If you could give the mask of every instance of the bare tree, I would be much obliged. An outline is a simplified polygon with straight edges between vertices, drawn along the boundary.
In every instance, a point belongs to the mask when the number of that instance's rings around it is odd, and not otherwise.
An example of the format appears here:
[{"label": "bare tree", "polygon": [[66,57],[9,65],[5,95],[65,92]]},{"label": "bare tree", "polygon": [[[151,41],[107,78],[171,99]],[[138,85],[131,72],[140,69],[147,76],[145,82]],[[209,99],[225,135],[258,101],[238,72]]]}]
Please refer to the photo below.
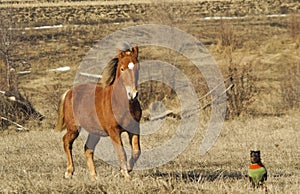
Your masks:
[{"label": "bare tree", "polygon": [[2,69],[4,69],[4,73],[0,78],[0,128],[6,128],[12,124],[25,129],[20,123],[24,123],[30,118],[38,118],[36,119],[41,120],[45,117],[36,111],[26,96],[24,97],[20,92],[18,88],[18,77],[15,71],[16,65],[16,61],[15,57],[19,48],[19,34],[20,30],[15,27],[14,18],[14,8],[7,8],[1,8],[0,15],[0,74],[2,74]]},{"label": "bare tree", "polygon": [[11,84],[11,75],[12,61],[12,57],[14,53],[17,46],[18,40],[17,36],[15,31],[14,24],[12,17],[12,9],[5,9],[1,10],[0,25],[0,58],[3,60],[5,68],[5,84],[8,90],[10,88]]}]

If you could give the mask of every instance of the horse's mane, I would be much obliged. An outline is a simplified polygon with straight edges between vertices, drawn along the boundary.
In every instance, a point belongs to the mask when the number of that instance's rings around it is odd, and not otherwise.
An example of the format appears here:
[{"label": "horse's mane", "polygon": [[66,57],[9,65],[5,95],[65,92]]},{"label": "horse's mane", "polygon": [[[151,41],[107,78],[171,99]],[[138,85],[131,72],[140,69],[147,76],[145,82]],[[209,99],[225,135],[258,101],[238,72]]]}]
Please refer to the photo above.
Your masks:
[{"label": "horse's mane", "polygon": [[[117,69],[118,65],[118,58],[117,56],[112,59],[111,59],[107,65],[103,70],[102,74],[102,78],[101,78],[100,82],[103,86],[104,87],[111,85],[112,85],[115,79]],[[129,43],[125,42],[123,43],[121,43],[118,45],[120,53],[121,52],[132,52],[131,50],[131,46]]]},{"label": "horse's mane", "polygon": [[115,79],[117,69],[118,65],[118,58],[116,57],[112,59],[111,59],[107,65],[103,70],[102,74],[102,78],[101,78],[100,82],[104,87],[107,86],[112,85]]}]

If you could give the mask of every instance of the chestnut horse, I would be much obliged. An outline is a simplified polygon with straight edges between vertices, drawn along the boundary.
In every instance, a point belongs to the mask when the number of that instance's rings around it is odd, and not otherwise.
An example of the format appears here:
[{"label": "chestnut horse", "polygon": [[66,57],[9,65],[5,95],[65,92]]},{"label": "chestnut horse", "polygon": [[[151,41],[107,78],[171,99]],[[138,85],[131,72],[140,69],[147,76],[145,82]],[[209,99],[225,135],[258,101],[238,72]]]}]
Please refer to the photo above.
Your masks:
[{"label": "chestnut horse", "polygon": [[[59,105],[58,118],[56,128],[57,131],[62,131],[65,127],[67,131],[63,138],[64,149],[67,157],[67,170],[65,174],[65,178],[70,178],[74,172],[74,167],[72,155],[72,145],[74,141],[78,136],[81,128],[84,128],[89,134],[85,147],[85,154],[89,170],[93,179],[97,178],[94,162],[94,149],[101,136],[109,136],[116,152],[121,167],[121,171],[125,178],[130,178],[129,172],[133,169],[134,164],[140,156],[140,127],[139,123],[141,118],[142,111],[137,96],[137,88],[139,71],[138,52],[138,47],[136,46],[126,51],[119,52],[117,56],[111,60],[105,68],[102,74],[102,80],[98,83],[86,83],[77,85],[66,91],[62,96]],[[130,143],[132,150],[132,154],[127,167],[127,162],[126,153],[123,147],[121,135],[125,130],[128,134]]]}]

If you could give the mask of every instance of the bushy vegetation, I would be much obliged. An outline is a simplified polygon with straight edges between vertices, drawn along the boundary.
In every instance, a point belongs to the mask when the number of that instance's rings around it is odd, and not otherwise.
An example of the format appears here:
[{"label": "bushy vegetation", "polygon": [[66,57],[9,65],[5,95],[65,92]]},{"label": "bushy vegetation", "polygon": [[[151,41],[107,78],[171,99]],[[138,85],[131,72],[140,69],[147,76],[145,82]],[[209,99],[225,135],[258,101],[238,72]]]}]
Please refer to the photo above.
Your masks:
[{"label": "bushy vegetation", "polygon": [[12,19],[12,10],[8,9],[1,12],[0,25],[0,117],[1,115],[0,122],[1,129],[6,128],[10,125],[15,125],[20,129],[24,128],[19,124],[22,124],[33,116],[34,117],[42,121],[43,117],[39,112],[35,110],[30,102],[25,95],[25,98],[19,90],[19,84],[17,68],[21,66],[26,64],[27,62],[16,56],[16,51],[21,48],[18,47],[19,43],[18,31],[14,30],[16,28]]}]

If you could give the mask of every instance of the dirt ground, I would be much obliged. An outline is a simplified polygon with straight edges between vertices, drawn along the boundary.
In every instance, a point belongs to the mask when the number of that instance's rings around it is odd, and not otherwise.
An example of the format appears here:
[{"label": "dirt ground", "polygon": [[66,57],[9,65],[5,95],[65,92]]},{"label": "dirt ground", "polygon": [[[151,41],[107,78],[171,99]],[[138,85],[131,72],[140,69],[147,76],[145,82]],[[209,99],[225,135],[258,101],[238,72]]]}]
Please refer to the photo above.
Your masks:
[{"label": "dirt ground", "polygon": [[[260,149],[269,174],[267,186],[270,193],[298,193],[300,172],[299,168],[300,154],[299,112],[300,38],[299,1],[274,1],[191,1],[187,2],[173,1],[138,3],[113,2],[47,3],[40,1],[35,1],[29,5],[20,4],[13,7],[1,2],[0,7],[1,14],[13,13],[13,26],[18,46],[13,55],[16,72],[27,71],[31,73],[18,76],[19,90],[32,101],[33,106],[46,117],[42,122],[32,119],[23,124],[30,131],[16,131],[14,124],[7,129],[0,129],[0,193],[7,193],[97,193],[245,193],[255,193],[263,191],[252,191],[246,175],[249,162],[249,153],[251,149]],[[231,74],[228,66],[236,68],[237,73],[246,77],[255,87],[255,92],[250,94],[251,98],[245,102],[241,115],[225,121],[215,144],[206,154],[200,155],[199,151],[209,120],[210,108],[200,111],[200,125],[188,147],[174,159],[163,165],[152,169],[132,171],[132,182],[126,182],[117,168],[108,164],[99,158],[95,159],[99,180],[92,182],[89,176],[83,151],[84,139],[79,137],[74,144],[74,161],[76,170],[73,178],[69,180],[63,178],[66,167],[66,158],[63,150],[62,137],[64,133],[54,132],[58,99],[63,92],[73,85],[76,72],[87,52],[100,40],[118,30],[128,27],[150,23],[168,25],[187,32],[204,44],[214,58],[225,79]],[[174,133],[172,126],[180,121],[178,116],[171,115],[164,120],[165,124],[154,134],[141,137],[142,150],[157,146],[160,142],[167,141]],[[165,88],[159,88],[152,94],[147,87],[143,85],[144,96],[156,95],[154,97],[141,99],[145,113],[149,110],[150,101],[163,99],[169,109],[177,111],[178,101],[176,97],[165,97]],[[173,53],[155,48],[141,48],[140,60],[160,59],[169,63],[174,63]],[[195,84],[198,96],[204,96],[209,90],[207,85]],[[48,70],[69,66],[70,70],[62,72]],[[193,72],[187,64],[181,68],[183,72]],[[176,63],[188,64],[184,58],[178,57]],[[204,77],[200,77],[195,83],[202,83]],[[248,89],[246,82],[239,88]],[[41,30],[40,26],[53,26]],[[209,99],[199,104],[205,106]],[[217,16],[229,17],[221,19]]]}]

